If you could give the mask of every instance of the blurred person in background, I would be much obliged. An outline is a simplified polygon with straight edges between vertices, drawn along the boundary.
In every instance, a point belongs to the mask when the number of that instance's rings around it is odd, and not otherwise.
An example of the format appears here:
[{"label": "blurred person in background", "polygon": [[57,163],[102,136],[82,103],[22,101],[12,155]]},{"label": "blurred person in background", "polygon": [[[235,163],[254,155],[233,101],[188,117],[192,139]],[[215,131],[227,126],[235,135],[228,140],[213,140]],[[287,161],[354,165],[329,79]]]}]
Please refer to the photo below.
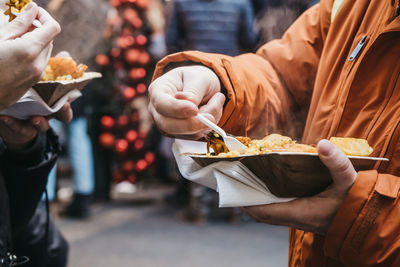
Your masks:
[{"label": "blurred person in background", "polygon": [[[248,52],[254,50],[258,40],[258,36],[254,29],[254,12],[251,0],[173,0],[167,8],[166,40],[167,50],[169,54],[186,50],[196,50],[204,52],[221,53],[233,56],[237,55],[242,52]],[[231,209],[224,209],[223,211],[217,208],[217,194],[211,190],[201,186],[192,184],[182,178],[175,193],[167,198],[168,201],[176,204],[183,205],[187,204],[186,200],[189,200],[189,207],[183,215],[185,219],[192,220],[220,219],[237,220],[236,212]],[[162,138],[162,146],[164,150],[165,158],[169,160],[169,164],[173,164],[171,149],[173,139],[165,137]]]},{"label": "blurred person in background", "polygon": [[[69,124],[64,125],[56,121],[52,121],[51,125],[59,134],[63,134],[65,137],[68,159],[72,170],[73,184],[73,197],[72,201],[62,213],[66,216],[76,218],[87,218],[90,214],[90,202],[95,189],[95,175],[92,144],[88,132],[88,122],[87,118],[91,110],[91,90],[89,85],[82,92],[82,96],[72,103],[71,106],[74,112],[74,118]],[[60,24],[63,30],[59,36],[54,40],[54,50],[56,53],[62,51],[68,51],[71,56],[80,63],[88,65],[89,69],[93,69],[93,58],[102,47],[101,43],[103,37],[101,28],[105,26],[105,21],[106,11],[108,7],[108,1],[102,0],[91,1],[63,0],[51,0],[40,3],[46,7]],[[56,182],[57,168],[54,167],[49,177],[48,187],[49,199],[53,201],[56,197]],[[82,40],[90,40],[90,42],[82,42]],[[56,56],[69,56],[67,55],[59,54]]]},{"label": "blurred person in background", "polygon": [[[65,266],[67,262],[68,244],[53,223],[46,208],[39,203],[46,184],[46,178],[60,151],[58,141],[48,124],[49,117],[34,116],[24,121],[1,115],[0,120],[0,266],[32,266],[36,267]],[[9,23],[8,18],[3,15],[5,6],[2,0],[0,10],[4,9],[0,13],[0,70],[0,111],[13,104],[39,80],[46,66],[52,50],[52,41],[61,29],[58,24],[49,14],[32,3],[27,6],[26,11],[13,21]],[[68,123],[72,118],[72,112],[68,103],[58,112],[53,117]],[[36,17],[43,25],[39,28],[32,28],[32,22]]]}]

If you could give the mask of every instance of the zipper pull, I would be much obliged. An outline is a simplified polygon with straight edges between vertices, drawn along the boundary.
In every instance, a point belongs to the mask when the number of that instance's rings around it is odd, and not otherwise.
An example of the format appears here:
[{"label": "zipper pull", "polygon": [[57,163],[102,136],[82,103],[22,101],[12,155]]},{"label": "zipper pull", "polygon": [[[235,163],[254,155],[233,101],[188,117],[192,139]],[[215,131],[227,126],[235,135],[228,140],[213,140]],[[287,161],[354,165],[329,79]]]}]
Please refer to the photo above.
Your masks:
[{"label": "zipper pull", "polygon": [[364,36],[357,45],[353,51],[348,59],[348,61],[352,61],[356,58],[363,47],[365,43],[366,37],[368,36]]}]

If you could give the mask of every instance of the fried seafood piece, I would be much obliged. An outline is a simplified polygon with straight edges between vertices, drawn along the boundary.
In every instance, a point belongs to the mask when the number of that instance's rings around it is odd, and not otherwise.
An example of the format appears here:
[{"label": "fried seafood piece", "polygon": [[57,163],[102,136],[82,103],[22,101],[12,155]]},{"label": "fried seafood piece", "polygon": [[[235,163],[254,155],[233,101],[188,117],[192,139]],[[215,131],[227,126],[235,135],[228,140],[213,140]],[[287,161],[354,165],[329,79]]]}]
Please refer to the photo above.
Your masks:
[{"label": "fried seafood piece", "polygon": [[17,17],[12,13],[20,13],[24,11],[28,3],[32,2],[32,0],[9,0],[9,2],[5,4],[9,7],[4,13],[4,14],[9,16],[9,21],[11,21]]},{"label": "fried seafood piece", "polygon": [[372,147],[370,147],[367,141],[368,140],[363,139],[353,138],[331,137],[329,141],[339,147],[344,153],[348,155],[359,156],[369,156],[373,151]]},{"label": "fried seafood piece", "polygon": [[283,146],[283,148],[272,149],[273,152],[295,152],[312,153],[317,153],[317,151],[316,147],[310,146],[310,145],[294,143],[288,143]]},{"label": "fried seafood piece", "polygon": [[87,69],[87,66],[83,64],[78,65],[71,57],[53,57],[50,58],[43,77],[42,80],[45,81],[66,80],[70,80],[82,77],[84,73]]}]

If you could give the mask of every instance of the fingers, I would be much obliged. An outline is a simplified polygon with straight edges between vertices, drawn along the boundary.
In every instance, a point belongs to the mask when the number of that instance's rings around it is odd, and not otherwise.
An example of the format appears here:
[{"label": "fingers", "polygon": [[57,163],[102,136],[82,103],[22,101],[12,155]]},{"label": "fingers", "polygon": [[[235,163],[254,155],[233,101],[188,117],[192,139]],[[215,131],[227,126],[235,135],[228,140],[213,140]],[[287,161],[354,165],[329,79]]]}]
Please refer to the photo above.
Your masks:
[{"label": "fingers", "polygon": [[329,170],[333,179],[335,187],[342,190],[348,190],[352,185],[357,177],[357,173],[354,168],[352,164],[346,155],[337,147],[327,140],[321,140],[318,144],[317,148],[319,156],[321,160]]},{"label": "fingers", "polygon": [[70,122],[73,118],[73,112],[72,110],[69,102],[67,102],[59,111],[52,116],[54,118],[62,122],[66,123]]},{"label": "fingers", "polygon": [[162,131],[171,135],[197,135],[205,130],[207,128],[203,124],[198,121],[194,116],[187,118],[182,118],[184,119],[178,118],[168,117],[161,114],[157,112],[150,102],[149,109],[150,113],[158,128]]},{"label": "fingers", "polygon": [[204,105],[200,107],[199,112],[200,113],[206,113],[211,115],[212,117],[211,121],[215,122],[213,123],[218,123],[222,116],[223,111],[223,107],[225,100],[225,96],[221,93],[217,93]]},{"label": "fingers", "polygon": [[0,121],[8,130],[9,139],[12,141],[14,135],[15,139],[19,139],[21,137],[31,140],[36,136],[37,132],[36,128],[31,124],[24,121],[22,121],[6,116],[0,116]]},{"label": "fingers", "polygon": [[47,119],[41,116],[32,116],[34,117],[30,118],[30,122],[33,126],[34,127],[40,132],[47,132],[45,131],[49,130],[50,126]]},{"label": "fingers", "polygon": [[5,26],[1,27],[0,32],[0,40],[2,41],[7,40],[14,39],[21,36],[27,32],[28,32],[31,26],[33,21],[36,17],[39,11],[39,10],[38,6],[34,3],[32,2],[27,5],[26,10],[22,13],[16,18],[8,24]]},{"label": "fingers", "polygon": [[34,51],[32,52],[37,54],[51,41],[57,36],[61,29],[59,24],[43,9],[39,7],[38,14],[38,18],[42,25],[42,26],[31,31],[21,36],[22,41],[29,42],[34,45],[30,48]]}]

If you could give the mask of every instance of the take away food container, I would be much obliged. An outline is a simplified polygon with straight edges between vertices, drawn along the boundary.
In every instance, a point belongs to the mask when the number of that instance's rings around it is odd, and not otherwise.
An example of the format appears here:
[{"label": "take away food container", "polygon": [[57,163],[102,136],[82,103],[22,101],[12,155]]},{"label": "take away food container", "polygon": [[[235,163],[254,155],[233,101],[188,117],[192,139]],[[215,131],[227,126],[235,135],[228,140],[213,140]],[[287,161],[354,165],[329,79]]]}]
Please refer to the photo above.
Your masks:
[{"label": "take away food container", "polygon": [[35,85],[33,87],[35,90],[47,104],[50,107],[66,94],[72,90],[76,89],[80,91],[92,80],[96,78],[101,78],[103,74],[96,72],[85,72],[82,77],[77,79],[67,80],[45,81],[40,81]]},{"label": "take away food container", "polygon": [[[197,163],[203,167],[222,161],[238,161],[242,163],[262,181],[275,196],[280,197],[300,197],[311,196],[323,191],[326,187],[332,183],[332,179],[327,168],[320,160],[317,153],[285,152],[271,152],[258,155],[245,155],[237,157],[228,158],[220,157],[210,157],[203,154],[185,153],[189,156]],[[357,171],[372,169],[377,161],[389,161],[385,158],[350,156],[348,157]]]}]

